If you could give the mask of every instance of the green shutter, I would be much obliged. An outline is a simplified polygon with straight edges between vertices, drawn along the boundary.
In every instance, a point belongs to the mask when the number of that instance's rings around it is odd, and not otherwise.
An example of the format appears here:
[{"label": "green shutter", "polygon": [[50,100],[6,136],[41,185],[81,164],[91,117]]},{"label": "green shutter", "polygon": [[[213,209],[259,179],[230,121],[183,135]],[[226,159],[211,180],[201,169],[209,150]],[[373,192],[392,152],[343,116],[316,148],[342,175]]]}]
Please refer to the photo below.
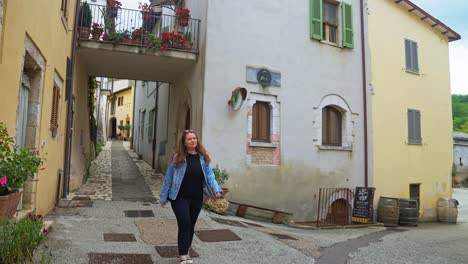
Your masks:
[{"label": "green shutter", "polygon": [[322,40],[323,38],[323,16],[322,1],[324,0],[310,0],[310,37],[313,39]]},{"label": "green shutter", "polygon": [[348,3],[344,2],[342,2],[342,33],[343,47],[350,48],[354,48],[354,44],[353,37],[354,39],[353,26],[352,9],[352,5]]}]

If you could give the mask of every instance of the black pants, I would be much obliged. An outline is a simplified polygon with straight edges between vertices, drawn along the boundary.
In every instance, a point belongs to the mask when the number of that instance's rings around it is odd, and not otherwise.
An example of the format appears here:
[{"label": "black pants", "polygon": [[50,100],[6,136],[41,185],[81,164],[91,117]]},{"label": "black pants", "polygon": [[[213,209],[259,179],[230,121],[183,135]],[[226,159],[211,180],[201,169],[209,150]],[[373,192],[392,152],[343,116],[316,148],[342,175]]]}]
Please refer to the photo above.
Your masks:
[{"label": "black pants", "polygon": [[194,231],[196,222],[202,207],[202,200],[195,200],[182,198],[178,198],[175,200],[171,201],[171,206],[176,217],[178,226],[178,247],[179,255],[187,255],[193,239]]}]

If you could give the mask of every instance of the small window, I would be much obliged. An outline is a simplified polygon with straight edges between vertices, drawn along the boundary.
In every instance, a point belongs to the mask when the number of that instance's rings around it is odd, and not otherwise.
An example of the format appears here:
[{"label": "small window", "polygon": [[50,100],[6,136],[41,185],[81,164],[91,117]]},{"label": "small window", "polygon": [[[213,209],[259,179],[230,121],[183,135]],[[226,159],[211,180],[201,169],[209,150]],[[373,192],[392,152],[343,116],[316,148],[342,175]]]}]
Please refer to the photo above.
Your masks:
[{"label": "small window", "polygon": [[55,138],[57,135],[59,124],[58,116],[59,114],[60,93],[59,87],[55,86],[53,88],[53,92],[52,105],[51,114],[50,129],[52,133],[52,137]]},{"label": "small window", "polygon": [[271,117],[270,110],[270,104],[267,102],[262,102],[258,101],[253,105],[252,122],[252,141],[270,142],[270,126],[271,122],[270,121]]},{"label": "small window", "polygon": [[118,97],[118,106],[122,106],[123,105],[124,97],[122,96],[120,97]]},{"label": "small window", "polygon": [[330,42],[337,44],[338,44],[338,25],[339,27],[338,14],[339,6],[336,2],[332,2],[324,1],[323,4],[323,28],[324,40]]},{"label": "small window", "polygon": [[111,100],[111,113],[112,115],[115,114],[116,110],[116,99],[114,96]]},{"label": "small window", "polygon": [[148,135],[148,141],[151,142],[152,142],[153,138],[154,130],[153,132],[154,127],[154,123],[155,111],[154,109],[149,112]]},{"label": "small window", "polygon": [[414,144],[418,145],[422,143],[421,136],[421,124],[420,111],[411,109],[408,109],[408,143],[410,144]]},{"label": "small window", "polygon": [[405,52],[406,70],[410,72],[417,73],[419,73],[418,52],[418,46],[416,42],[411,40],[406,39],[405,42]]},{"label": "small window", "polygon": [[327,106],[322,109],[322,145],[335,146],[342,146],[342,113],[334,107],[330,106]]}]

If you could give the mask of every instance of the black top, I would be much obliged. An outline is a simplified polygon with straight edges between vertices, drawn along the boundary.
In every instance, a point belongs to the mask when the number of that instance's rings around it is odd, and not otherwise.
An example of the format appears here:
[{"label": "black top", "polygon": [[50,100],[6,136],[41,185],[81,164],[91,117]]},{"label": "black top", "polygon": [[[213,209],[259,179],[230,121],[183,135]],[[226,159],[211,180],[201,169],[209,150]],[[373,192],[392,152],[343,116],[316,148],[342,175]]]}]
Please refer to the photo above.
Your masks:
[{"label": "black top", "polygon": [[196,199],[203,200],[203,185],[204,175],[201,166],[199,154],[193,154],[187,153],[186,157],[187,165],[186,171],[179,191],[177,196],[188,199]]}]

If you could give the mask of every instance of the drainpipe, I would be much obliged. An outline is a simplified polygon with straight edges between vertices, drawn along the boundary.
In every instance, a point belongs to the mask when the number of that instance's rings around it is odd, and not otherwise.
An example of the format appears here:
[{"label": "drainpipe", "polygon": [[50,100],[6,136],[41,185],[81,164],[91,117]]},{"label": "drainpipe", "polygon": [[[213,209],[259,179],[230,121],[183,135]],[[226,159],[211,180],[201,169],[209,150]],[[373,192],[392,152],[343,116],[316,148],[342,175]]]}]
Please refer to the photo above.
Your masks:
[{"label": "drainpipe", "polygon": [[363,98],[364,120],[364,158],[365,180],[365,187],[368,187],[368,133],[367,110],[367,95],[366,62],[366,51],[365,40],[364,33],[365,35],[364,16],[364,0],[360,0],[360,16],[361,38],[361,49],[362,57],[361,55],[362,63],[362,78]]},{"label": "drainpipe", "polygon": [[76,0],[74,25],[72,33],[72,39],[70,70],[69,82],[67,83],[70,87],[68,89],[68,93],[66,99],[68,101],[66,114],[67,118],[66,124],[65,143],[64,175],[63,189],[62,198],[66,198],[69,192],[70,172],[71,157],[72,143],[72,131],[73,117],[72,113],[73,109],[73,101],[74,79],[74,69],[76,54],[77,39],[78,25],[78,19],[80,7],[80,1]]}]

